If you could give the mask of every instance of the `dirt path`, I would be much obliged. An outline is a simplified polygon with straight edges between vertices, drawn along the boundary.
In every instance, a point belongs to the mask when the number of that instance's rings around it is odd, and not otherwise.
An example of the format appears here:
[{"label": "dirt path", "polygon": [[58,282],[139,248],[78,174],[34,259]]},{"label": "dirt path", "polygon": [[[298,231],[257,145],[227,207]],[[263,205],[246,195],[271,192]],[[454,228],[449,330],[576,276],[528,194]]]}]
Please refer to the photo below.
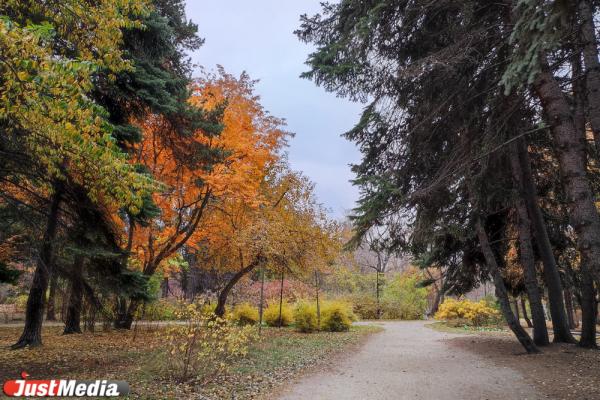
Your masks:
[{"label": "dirt path", "polygon": [[437,400],[509,400],[542,399],[534,388],[525,382],[519,373],[511,369],[496,366],[474,354],[463,350],[449,347],[443,339],[451,338],[459,335],[438,332],[424,326],[427,322],[384,322],[385,331],[375,335],[354,354],[337,364],[332,370],[305,377],[290,386],[281,396],[280,400],[338,400],[418,399]]}]

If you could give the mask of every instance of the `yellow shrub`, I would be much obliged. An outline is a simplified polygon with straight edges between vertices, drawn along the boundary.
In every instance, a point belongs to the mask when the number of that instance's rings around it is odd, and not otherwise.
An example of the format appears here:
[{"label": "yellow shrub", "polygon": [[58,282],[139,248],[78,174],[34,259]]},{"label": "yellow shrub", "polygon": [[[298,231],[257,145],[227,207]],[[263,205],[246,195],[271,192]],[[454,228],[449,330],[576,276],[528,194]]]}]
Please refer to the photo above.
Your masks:
[{"label": "yellow shrub", "polygon": [[489,306],[485,300],[475,302],[468,300],[457,300],[450,298],[448,298],[440,305],[438,311],[435,315],[434,318],[438,320],[447,320],[445,321],[459,320],[463,321],[469,325],[478,326],[489,324],[497,321],[501,314],[495,309]]},{"label": "yellow shrub", "polygon": [[301,332],[308,333],[313,331],[318,330],[317,315],[316,305],[310,303],[305,301],[301,300],[297,302],[294,313],[295,327]]},{"label": "yellow shrub", "polygon": [[321,329],[333,332],[337,332],[348,331],[355,317],[352,311],[352,306],[346,302],[338,301],[325,301],[321,307]]},{"label": "yellow shrub", "polygon": [[241,303],[233,309],[232,317],[232,321],[236,322],[241,325],[253,325],[259,322],[259,312],[257,308],[252,305],[248,303]]},{"label": "yellow shrub", "polygon": [[[272,302],[264,311],[264,319],[267,325],[276,327],[280,325],[279,321],[279,317],[280,311],[279,302]],[[290,326],[293,322],[293,312],[291,307],[288,303],[284,302],[282,305],[281,314],[281,326]]]},{"label": "yellow shrub", "polygon": [[195,304],[191,304],[177,312],[177,318],[186,322],[182,325],[173,325],[166,328],[161,334],[167,348],[166,358],[164,367],[169,374],[178,381],[184,381],[191,379],[207,382],[227,370],[233,361],[247,354],[248,347],[251,342],[257,339],[256,330],[250,326],[240,327],[232,324],[226,320],[216,317],[212,312],[208,312]]}]

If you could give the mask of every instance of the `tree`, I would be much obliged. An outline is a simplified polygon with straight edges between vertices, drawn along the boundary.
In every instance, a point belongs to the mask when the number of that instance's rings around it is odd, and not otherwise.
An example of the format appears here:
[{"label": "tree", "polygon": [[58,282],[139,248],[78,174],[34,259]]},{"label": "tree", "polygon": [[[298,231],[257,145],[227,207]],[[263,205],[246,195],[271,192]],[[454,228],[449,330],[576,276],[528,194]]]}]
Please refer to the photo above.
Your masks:
[{"label": "tree", "polygon": [[[147,276],[153,275],[161,265],[185,246],[192,248],[203,246],[212,229],[212,221],[205,221],[210,214],[217,213],[229,204],[242,204],[255,209],[261,202],[259,189],[268,168],[276,159],[278,150],[284,145],[287,134],[282,128],[283,121],[266,114],[253,92],[254,82],[244,73],[238,80],[220,69],[218,76],[209,76],[196,82],[191,102],[195,107],[202,108],[217,116],[222,116],[223,130],[217,137],[198,128],[193,135],[183,137],[169,132],[170,126],[161,118],[150,118],[140,124],[145,138],[136,148],[136,163],[143,165],[157,179],[165,184],[165,188],[154,195],[154,201],[161,211],[161,216],[145,226],[130,225],[132,251],[140,262],[142,271]],[[124,327],[129,326],[137,304],[132,302],[126,316]],[[214,158],[206,157],[207,152],[215,154]]]},{"label": "tree", "polygon": [[[500,83],[516,64],[510,64],[512,56],[527,46],[519,46],[516,52],[509,40],[511,29],[511,4],[474,1],[464,2],[374,2],[367,4],[355,1],[345,1],[337,4],[324,4],[322,14],[313,17],[303,16],[301,29],[297,33],[301,39],[316,44],[316,50],[308,59],[309,71],[303,75],[337,94],[369,102],[358,125],[345,136],[358,143],[364,156],[362,162],[354,168],[362,194],[354,219],[359,237],[374,225],[391,224],[390,232],[396,232],[395,245],[416,255],[426,254],[434,250],[449,257],[456,253],[463,261],[451,281],[462,282],[462,289],[467,289],[480,277],[487,279],[490,273],[500,297],[507,292],[502,277],[503,266],[487,250],[506,252],[507,209],[515,205],[503,189],[513,186],[508,170],[508,145],[520,137],[529,137],[541,130],[539,109],[522,90],[506,90]],[[565,315],[557,265],[547,258],[545,264],[545,273],[555,320],[555,338],[560,341],[572,341]],[[528,351],[536,351],[516,324],[510,323]],[[450,247],[441,252],[431,247],[436,237],[441,238],[436,242]],[[502,307],[506,320],[515,322],[510,307]],[[475,238],[469,231],[478,221],[483,227]],[[405,230],[412,231],[407,244]],[[474,188],[466,187],[470,180]]]},{"label": "tree", "polygon": [[[16,163],[8,163],[2,177],[10,177],[9,186],[17,179],[33,175],[31,171],[45,171],[42,189],[51,194],[47,214],[47,222],[27,307],[25,330],[14,347],[41,345],[41,326],[45,303],[45,293],[52,261],[53,245],[57,230],[60,206],[63,200],[64,181],[67,177],[86,187],[94,201],[104,196],[135,212],[145,191],[151,190],[152,181],[132,168],[125,156],[114,143],[102,110],[87,96],[92,87],[92,75],[97,68],[106,68],[114,73],[130,67],[117,47],[122,38],[120,28],[137,24],[136,16],[145,12],[145,4],[125,1],[117,7],[113,2],[99,2],[93,6],[85,2],[54,3],[12,2],[4,3],[1,12],[7,16],[0,21],[0,44],[5,61],[0,69],[0,80],[3,103],[0,113],[3,128],[2,149],[14,152]],[[94,34],[82,33],[82,18],[95,28]],[[62,40],[52,40],[55,35]]]}]

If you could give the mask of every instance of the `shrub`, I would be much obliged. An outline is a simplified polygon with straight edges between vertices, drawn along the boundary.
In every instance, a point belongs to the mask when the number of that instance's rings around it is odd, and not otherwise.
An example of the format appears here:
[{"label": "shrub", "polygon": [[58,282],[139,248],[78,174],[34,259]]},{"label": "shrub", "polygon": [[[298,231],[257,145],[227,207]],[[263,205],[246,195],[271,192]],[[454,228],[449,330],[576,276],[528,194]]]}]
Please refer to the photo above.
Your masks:
[{"label": "shrub", "polygon": [[24,312],[25,311],[28,299],[28,295],[26,294],[20,294],[20,295],[7,299],[7,303],[11,304],[15,304],[16,309],[20,312]]},{"label": "shrub", "polygon": [[321,308],[321,329],[326,331],[337,332],[348,331],[351,325],[354,315],[353,316],[351,305],[345,302],[339,301],[327,301],[329,302],[324,302]]},{"label": "shrub", "polygon": [[356,293],[351,298],[351,302],[353,305],[353,311],[356,315],[362,319],[377,319],[377,303],[375,293]]},{"label": "shrub", "polygon": [[240,325],[253,325],[259,322],[259,312],[257,308],[252,305],[248,303],[241,303],[234,308],[232,315],[232,320]]},{"label": "shrub", "polygon": [[205,383],[226,371],[235,359],[246,354],[250,343],[256,339],[256,331],[250,326],[240,327],[204,311],[194,304],[190,304],[181,311],[177,311],[177,318],[187,321],[185,325],[170,326],[163,333],[167,346],[167,353],[166,362],[164,366],[167,373],[180,382],[191,378],[198,379]]},{"label": "shrub", "polygon": [[463,325],[480,326],[498,323],[500,318],[500,313],[494,308],[490,307],[488,303],[484,300],[476,302],[468,300],[457,300],[448,297],[440,306],[434,318],[438,320],[445,320],[451,323]]},{"label": "shrub", "polygon": [[[279,315],[280,311],[279,302],[272,302],[264,311],[264,319],[267,325],[276,327],[280,326],[279,319]],[[281,326],[290,326],[293,322],[293,312],[291,306],[287,302],[283,302],[281,312]]]},{"label": "shrub", "polygon": [[177,319],[177,312],[181,309],[182,305],[178,303],[170,301],[166,299],[161,299],[156,301],[146,304],[145,309],[143,311],[143,318],[147,320],[154,321],[168,321]]},{"label": "shrub", "polygon": [[295,309],[294,314],[295,325],[298,331],[306,333],[312,332],[318,330],[317,315],[316,305],[311,304],[305,301],[300,300],[296,305]]},{"label": "shrub", "polygon": [[422,319],[426,310],[427,302],[428,289],[420,287],[417,284],[422,281],[423,277],[420,273],[412,272],[406,272],[396,276],[388,282],[383,291],[382,300],[383,317],[387,319],[392,319],[411,320]]}]

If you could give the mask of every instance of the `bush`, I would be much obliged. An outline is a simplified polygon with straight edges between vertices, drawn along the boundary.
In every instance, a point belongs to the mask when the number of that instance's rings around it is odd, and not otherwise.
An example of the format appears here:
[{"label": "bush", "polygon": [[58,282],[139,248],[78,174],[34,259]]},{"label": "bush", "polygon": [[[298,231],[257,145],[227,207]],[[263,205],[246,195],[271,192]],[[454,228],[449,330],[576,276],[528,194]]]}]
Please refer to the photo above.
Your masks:
[{"label": "bush", "polygon": [[388,319],[414,320],[423,318],[427,307],[427,301],[428,289],[420,287],[417,284],[422,281],[423,277],[420,273],[410,272],[406,272],[391,279],[384,289],[382,297],[382,303],[383,317]]},{"label": "bush", "polygon": [[448,297],[439,307],[439,309],[434,318],[438,320],[445,320],[452,324],[478,326],[488,325],[498,323],[500,319],[500,313],[494,308],[490,307],[488,303],[484,300],[478,302],[474,302],[469,300],[463,300],[459,301]]},{"label": "bush", "polygon": [[20,295],[13,297],[8,298],[7,301],[8,304],[14,304],[18,312],[23,312],[25,311],[28,299],[28,295],[26,294],[20,294]]},{"label": "bush", "polygon": [[295,309],[294,314],[295,325],[298,331],[306,333],[312,332],[319,329],[318,325],[316,305],[311,304],[305,301],[300,300],[296,305]]},{"label": "bush", "polygon": [[247,355],[248,345],[257,338],[255,330],[251,326],[239,327],[225,320],[214,316],[214,314],[205,312],[194,304],[190,304],[177,314],[178,319],[186,320],[186,325],[171,326],[164,331],[164,338],[167,344],[167,355],[164,367],[167,373],[180,382],[193,378],[206,383],[214,377],[226,372],[233,361],[241,356]]},{"label": "bush", "polygon": [[181,310],[182,306],[180,303],[173,302],[166,299],[162,299],[146,304],[145,308],[143,311],[143,319],[151,321],[168,321],[177,319],[177,312]]},{"label": "bush", "polygon": [[351,296],[351,302],[353,305],[353,311],[356,315],[362,319],[377,319],[377,303],[374,291],[373,293],[358,293]]},{"label": "bush", "polygon": [[259,322],[259,312],[257,308],[248,303],[242,303],[234,307],[231,320],[241,325],[253,325]]},{"label": "bush", "polygon": [[[276,327],[280,326],[279,319],[279,315],[280,311],[279,302],[272,302],[264,311],[264,319],[267,325]],[[293,322],[293,312],[291,306],[287,302],[283,302],[281,312],[281,326],[290,326]]]},{"label": "bush", "polygon": [[324,302],[321,308],[321,329],[324,330],[334,332],[339,332],[348,331],[355,316],[353,315],[351,306],[347,303],[340,301],[327,301],[329,302]]}]

